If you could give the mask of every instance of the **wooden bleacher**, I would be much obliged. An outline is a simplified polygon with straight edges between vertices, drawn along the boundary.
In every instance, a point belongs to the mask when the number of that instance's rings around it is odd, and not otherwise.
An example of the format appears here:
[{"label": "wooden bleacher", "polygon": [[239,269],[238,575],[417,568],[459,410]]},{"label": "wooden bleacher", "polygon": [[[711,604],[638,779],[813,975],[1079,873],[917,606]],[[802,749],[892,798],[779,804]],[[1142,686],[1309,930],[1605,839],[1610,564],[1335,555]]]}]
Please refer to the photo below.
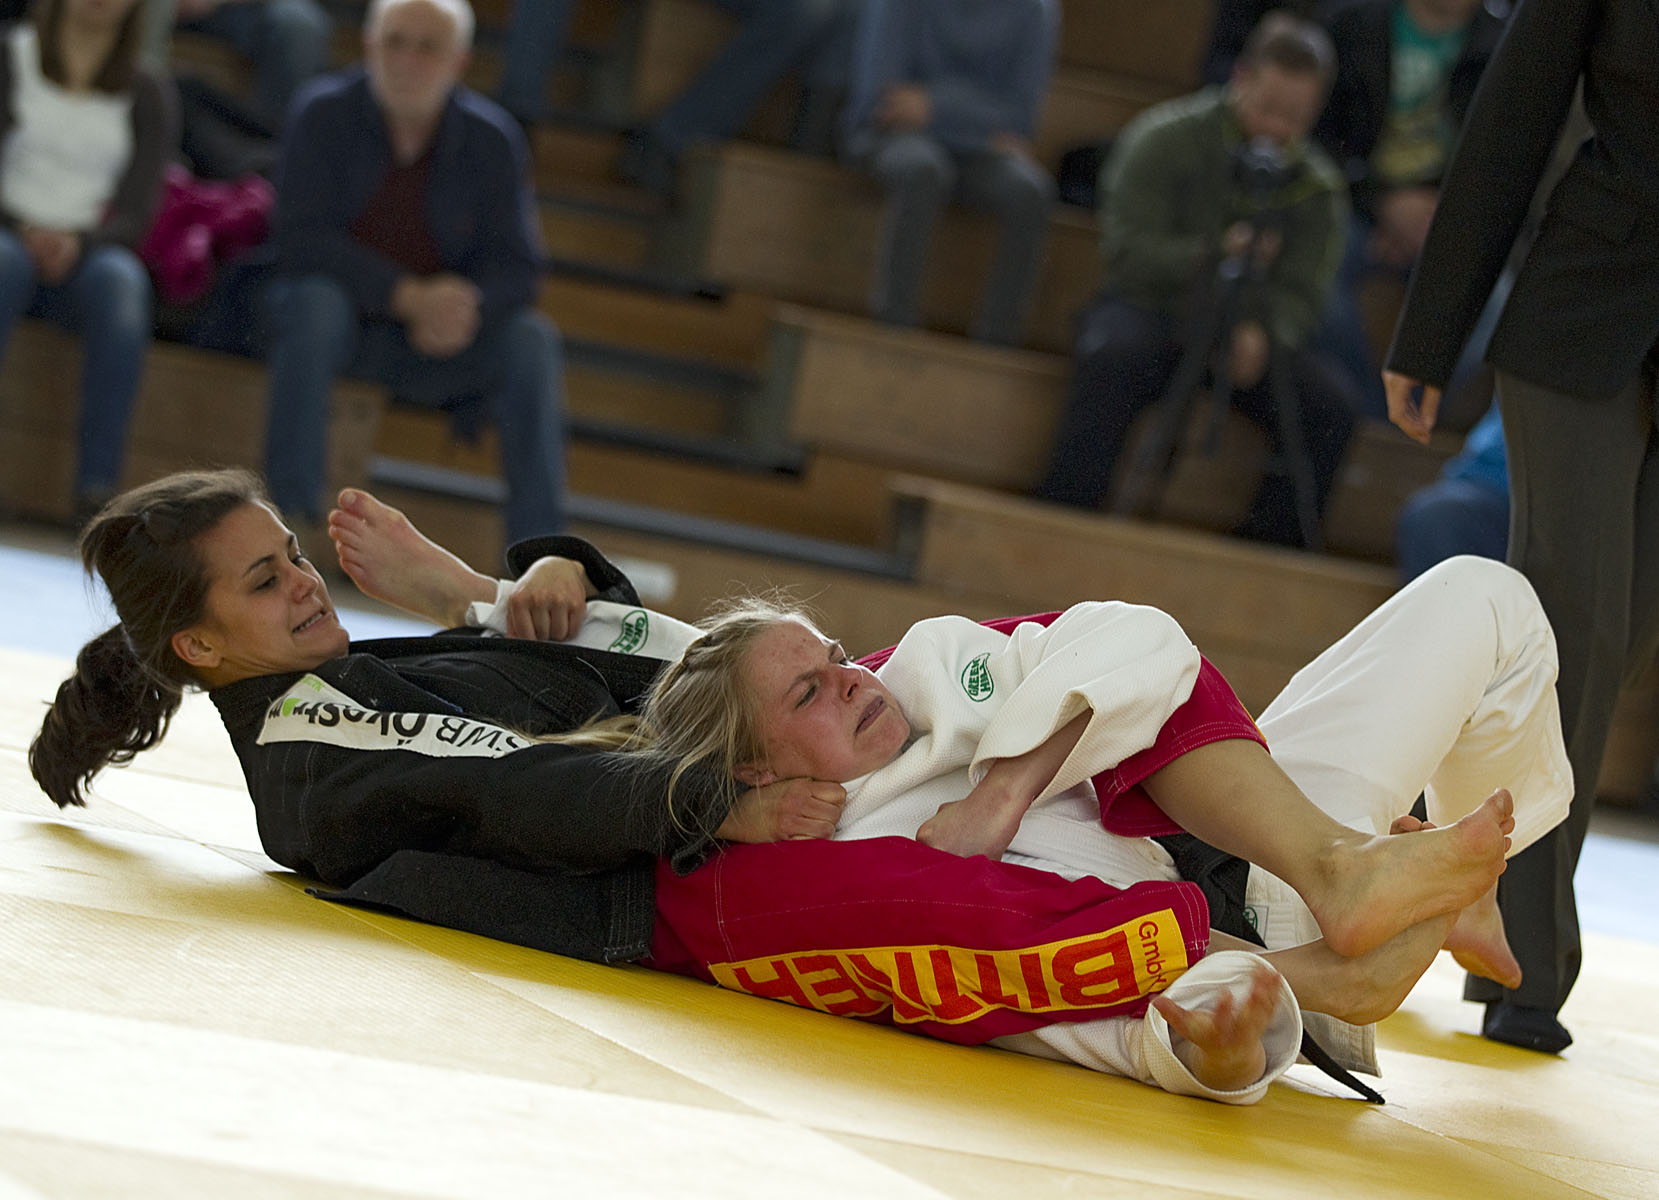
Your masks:
[{"label": "wooden bleacher", "polygon": [[[658,263],[665,271],[706,278],[787,301],[857,314],[867,310],[881,202],[879,190],[865,176],[832,162],[759,145],[730,143],[693,149],[681,165],[679,212],[659,243]],[[1050,350],[1069,350],[1071,318],[1100,284],[1096,232],[1091,218],[1079,210],[1055,207],[1043,268],[1027,329],[1028,344]],[[995,247],[995,224],[985,215],[951,209],[940,221],[924,281],[921,308],[926,327],[959,333],[969,328]]]},{"label": "wooden bleacher", "polygon": [[[756,413],[757,434],[946,479],[1021,492],[1034,488],[1046,466],[1070,375],[1069,360],[1060,356],[990,347],[933,332],[885,328],[866,320],[795,308],[780,308],[774,320],[766,391]],[[1392,558],[1393,516],[1407,495],[1432,481],[1461,438],[1439,433],[1428,450],[1412,444],[1383,422],[1361,422],[1337,483],[1327,521],[1328,544],[1339,553],[1380,560]],[[1241,520],[1268,456],[1266,441],[1247,420],[1232,414],[1216,456],[1197,454],[1198,436],[1190,436],[1163,493],[1159,515],[1167,520],[1225,532]]]},{"label": "wooden bleacher", "polygon": [[[262,466],[266,419],[266,376],[262,365],[221,354],[157,342],[151,349],[132,418],[123,482],[125,487],[190,466]],[[0,376],[0,509],[10,514],[63,522],[70,518],[74,505],[73,489],[81,350],[79,339],[43,322],[25,321],[12,331]],[[335,387],[330,433],[329,478],[339,486],[365,478],[378,431],[383,401],[380,388],[344,381]]]}]

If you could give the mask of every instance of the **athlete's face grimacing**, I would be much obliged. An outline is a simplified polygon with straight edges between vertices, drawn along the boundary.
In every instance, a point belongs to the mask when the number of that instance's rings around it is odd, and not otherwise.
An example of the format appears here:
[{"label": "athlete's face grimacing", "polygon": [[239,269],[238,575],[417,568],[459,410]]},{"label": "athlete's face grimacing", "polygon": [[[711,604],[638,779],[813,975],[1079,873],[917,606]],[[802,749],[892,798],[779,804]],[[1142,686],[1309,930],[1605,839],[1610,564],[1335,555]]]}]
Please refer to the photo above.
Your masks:
[{"label": "athlete's face grimacing", "polygon": [[771,628],[757,638],[744,665],[743,681],[758,699],[765,760],[743,779],[755,787],[777,779],[806,778],[845,783],[887,764],[901,752],[909,735],[909,724],[894,697],[872,672],[849,661],[842,647],[806,624],[791,620]]},{"label": "athlete's face grimacing", "polygon": [[309,670],[345,652],[350,639],[337,620],[327,588],[313,564],[301,554],[296,540],[271,509],[262,504],[247,504],[233,510],[196,541],[209,583],[202,622],[174,636],[174,649],[211,688],[257,676]]}]

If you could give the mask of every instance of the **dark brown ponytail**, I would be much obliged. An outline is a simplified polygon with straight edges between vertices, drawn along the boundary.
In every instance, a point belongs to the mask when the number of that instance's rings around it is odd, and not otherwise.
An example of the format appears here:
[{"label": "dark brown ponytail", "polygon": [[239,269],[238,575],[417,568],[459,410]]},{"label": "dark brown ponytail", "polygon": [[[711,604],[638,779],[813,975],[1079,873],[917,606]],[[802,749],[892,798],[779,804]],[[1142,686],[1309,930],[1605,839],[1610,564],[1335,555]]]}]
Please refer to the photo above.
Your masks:
[{"label": "dark brown ponytail", "polygon": [[171,648],[172,635],[201,621],[209,584],[195,540],[238,507],[265,499],[258,479],[244,470],[177,473],[117,496],[87,524],[80,537],[80,554],[86,570],[104,580],[120,622],[84,646],[77,657],[75,673],[61,685],[29,752],[30,773],[59,807],[84,804],[83,790],[104,766],[123,764],[160,741],[187,688],[197,681]]}]

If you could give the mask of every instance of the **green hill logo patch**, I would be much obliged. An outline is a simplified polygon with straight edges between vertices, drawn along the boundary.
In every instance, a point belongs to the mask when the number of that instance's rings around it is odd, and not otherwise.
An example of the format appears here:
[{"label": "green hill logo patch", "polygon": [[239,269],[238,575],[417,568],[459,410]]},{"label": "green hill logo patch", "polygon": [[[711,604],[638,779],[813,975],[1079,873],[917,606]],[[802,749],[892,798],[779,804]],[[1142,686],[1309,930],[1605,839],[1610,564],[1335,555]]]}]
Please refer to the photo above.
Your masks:
[{"label": "green hill logo patch", "polygon": [[622,617],[620,631],[614,641],[607,647],[609,651],[622,654],[636,654],[649,638],[649,620],[647,612],[642,609],[636,609]]},{"label": "green hill logo patch", "polygon": [[981,702],[989,698],[994,693],[994,682],[988,666],[989,652],[976,656],[967,664],[961,675],[961,684],[966,694],[972,701]]}]

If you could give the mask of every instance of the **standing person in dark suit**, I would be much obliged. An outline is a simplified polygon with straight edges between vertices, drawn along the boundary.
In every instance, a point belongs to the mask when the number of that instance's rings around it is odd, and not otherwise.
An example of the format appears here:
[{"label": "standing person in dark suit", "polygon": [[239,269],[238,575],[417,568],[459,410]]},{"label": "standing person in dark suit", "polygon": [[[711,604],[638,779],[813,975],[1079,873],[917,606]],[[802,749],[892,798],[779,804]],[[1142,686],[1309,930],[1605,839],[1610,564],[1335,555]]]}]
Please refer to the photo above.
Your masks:
[{"label": "standing person in dark suit", "polygon": [[1592,133],[1557,186],[1491,343],[1509,456],[1512,515],[1509,557],[1533,582],[1559,638],[1561,714],[1575,777],[1575,800],[1568,820],[1512,862],[1500,888],[1501,906],[1525,976],[1519,988],[1505,990],[1471,979],[1465,996],[1487,1003],[1483,1033],[1492,1039],[1555,1053],[1572,1041],[1557,1017],[1582,960],[1572,878],[1588,823],[1611,716],[1622,679],[1652,660],[1659,641],[1659,444],[1653,425],[1659,346],[1659,8],[1650,0],[1524,0],[1477,93],[1390,351],[1385,375],[1391,419],[1412,437],[1425,442],[1435,423],[1442,386],[1512,246],[1580,82]]}]

